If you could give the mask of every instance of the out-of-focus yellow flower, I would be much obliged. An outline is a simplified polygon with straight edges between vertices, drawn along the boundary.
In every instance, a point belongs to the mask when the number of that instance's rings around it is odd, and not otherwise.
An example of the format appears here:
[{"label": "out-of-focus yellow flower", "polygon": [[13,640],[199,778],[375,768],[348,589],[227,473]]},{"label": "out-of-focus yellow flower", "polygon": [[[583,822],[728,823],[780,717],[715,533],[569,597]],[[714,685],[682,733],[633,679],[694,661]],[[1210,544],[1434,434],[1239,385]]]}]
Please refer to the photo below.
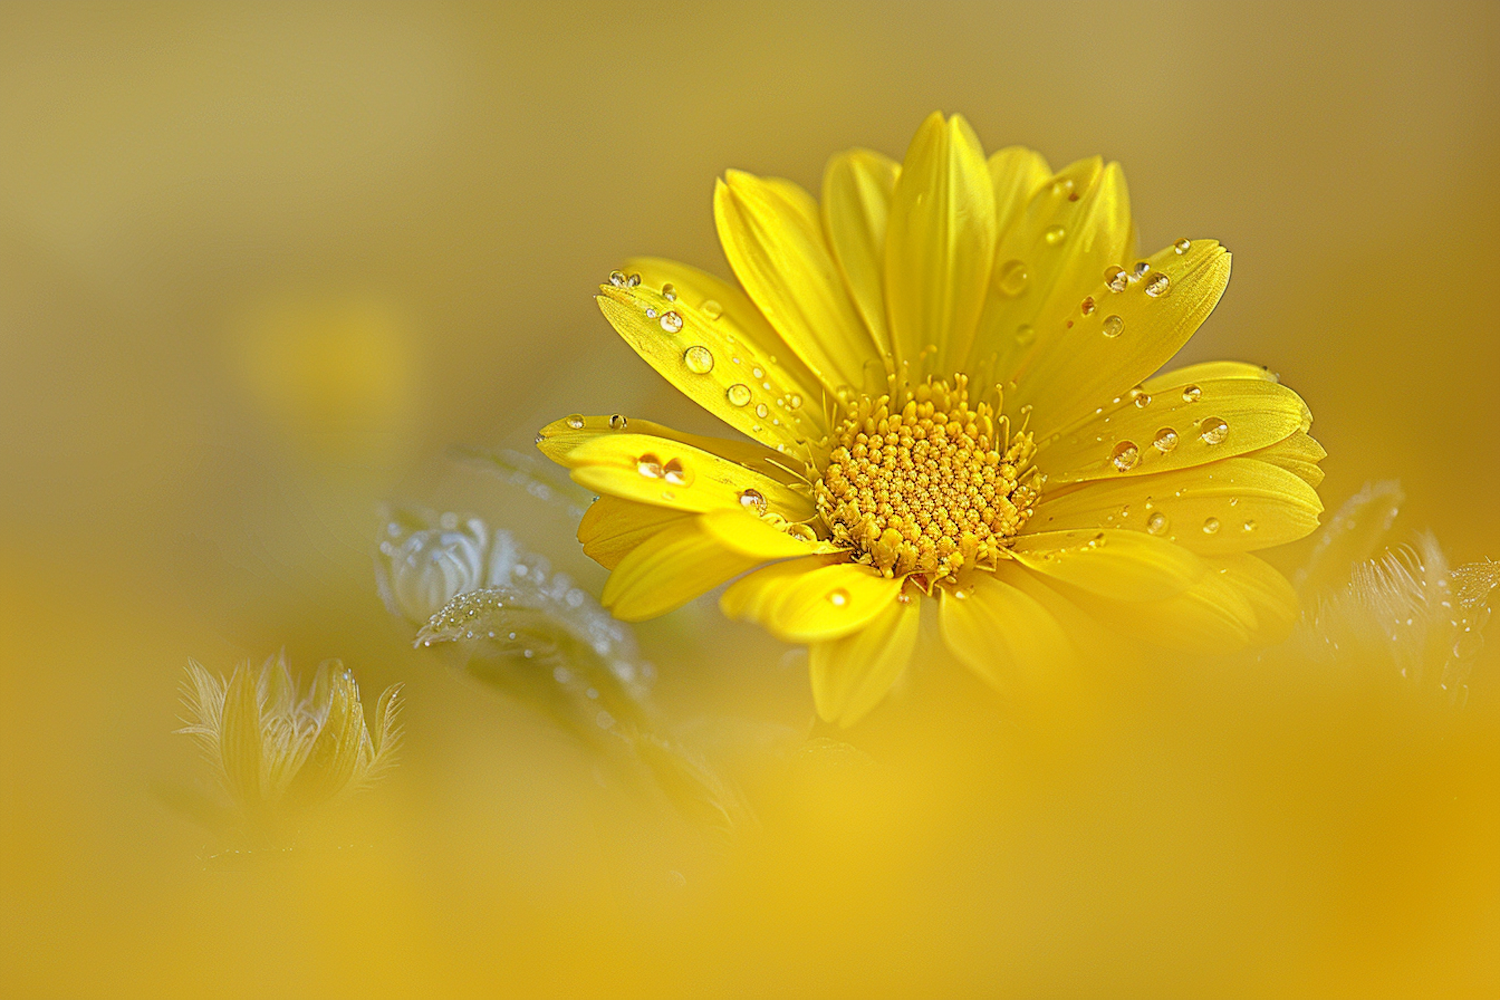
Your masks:
[{"label": "out-of-focus yellow flower", "polygon": [[618,332],[677,388],[752,441],[699,438],[625,416],[571,416],[543,428],[537,445],[600,496],[579,527],[585,551],[613,571],[602,600],[627,621],[654,617],[754,568],[722,595],[723,611],[809,647],[813,691],[820,715],[848,725],[877,704],[907,664],[917,644],[921,597],[934,597],[946,645],[984,680],[1003,688],[1065,670],[1090,622],[1184,649],[1230,649],[1287,635],[1298,611],[1289,583],[1249,552],[1303,537],[1318,524],[1321,447],[1307,435],[1312,417],[1302,400],[1261,367],[1222,361],[1156,375],[1216,306],[1230,275],[1230,255],[1214,240],[1182,240],[1140,260],[1120,166],[1089,158],[1054,173],[1039,153],[1012,147],[987,158],[964,119],[931,115],[900,164],[865,149],[834,156],[824,176],[821,204],[792,182],[731,171],[715,188],[715,222],[739,288],[681,263],[633,259],[600,290],[599,306]]},{"label": "out-of-focus yellow flower", "polygon": [[182,699],[189,715],[179,732],[194,736],[221,785],[253,824],[294,813],[372,784],[392,766],[402,738],[397,720],[402,705],[399,684],[387,688],[378,699],[373,729],[367,726],[358,687],[351,672],[336,660],[325,661],[318,668],[310,685],[299,691],[283,655],[277,655],[255,670],[248,662],[238,665],[229,678],[215,677],[194,660],[190,662]]}]

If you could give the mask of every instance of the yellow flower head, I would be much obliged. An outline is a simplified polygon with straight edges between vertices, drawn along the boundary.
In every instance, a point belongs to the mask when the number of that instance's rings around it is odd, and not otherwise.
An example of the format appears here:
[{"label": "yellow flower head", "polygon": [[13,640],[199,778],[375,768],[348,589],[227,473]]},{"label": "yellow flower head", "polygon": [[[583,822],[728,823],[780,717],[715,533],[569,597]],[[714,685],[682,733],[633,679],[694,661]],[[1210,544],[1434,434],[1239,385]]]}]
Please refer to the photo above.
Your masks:
[{"label": "yellow flower head", "polygon": [[378,700],[373,731],[367,726],[358,688],[351,672],[335,659],[320,664],[310,686],[299,691],[283,655],[268,659],[258,671],[247,662],[238,666],[228,680],[211,674],[197,662],[190,662],[182,699],[188,711],[187,726],[177,731],[194,736],[224,789],[250,821],[257,822],[309,808],[371,784],[392,766],[402,737],[397,720],[401,707],[400,684],[389,687]]},{"label": "yellow flower head", "polygon": [[537,445],[600,496],[579,527],[585,551],[612,571],[603,602],[627,621],[657,616],[737,576],[720,601],[726,614],[760,623],[785,641],[809,644],[814,701],[824,718],[850,724],[881,700],[916,648],[921,598],[936,598],[941,636],[956,656],[998,688],[1062,667],[1091,621],[1184,648],[1230,648],[1284,637],[1296,616],[1295,594],[1279,574],[1247,552],[1304,537],[1318,524],[1321,447],[1307,435],[1312,417],[1302,400],[1260,367],[1224,361],[1158,374],[1218,303],[1230,273],[1229,254],[1213,240],[1184,240],[1139,259],[1122,171],[1094,157],[1054,173],[1039,153],[1010,147],[987,158],[965,120],[934,114],[923,124],[901,164],[864,149],[835,156],[825,172],[821,204],[792,182],[731,171],[715,188],[717,231],[739,287],[678,262],[639,258],[613,274],[597,299],[608,321],[659,373],[750,441],[701,438],[624,416],[569,416],[542,429]]}]

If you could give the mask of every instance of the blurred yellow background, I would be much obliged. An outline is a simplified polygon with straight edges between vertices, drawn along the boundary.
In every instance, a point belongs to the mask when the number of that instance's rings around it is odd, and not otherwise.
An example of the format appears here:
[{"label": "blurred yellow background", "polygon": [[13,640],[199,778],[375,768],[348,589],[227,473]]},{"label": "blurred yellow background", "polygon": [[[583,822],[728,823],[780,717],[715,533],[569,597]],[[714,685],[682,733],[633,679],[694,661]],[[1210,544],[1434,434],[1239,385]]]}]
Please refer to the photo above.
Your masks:
[{"label": "blurred yellow background", "polygon": [[[533,713],[420,655],[375,597],[370,551],[386,499],[479,509],[597,591],[605,574],[580,556],[567,514],[451,462],[452,445],[528,447],[537,426],[570,411],[629,413],[700,431],[712,424],[629,352],[590,301],[595,287],[624,256],[649,252],[725,272],[709,212],[713,178],[733,166],[817,187],[828,154],[858,144],[898,157],[928,111],[963,112],[989,148],[1025,143],[1059,165],[1096,152],[1124,163],[1144,247],[1213,236],[1236,254],[1230,292],[1183,356],[1267,363],[1313,407],[1330,510],[1369,479],[1400,478],[1409,498],[1401,524],[1434,529],[1456,563],[1500,553],[1493,499],[1500,490],[1500,242],[1500,8],[1493,4],[262,4],[10,4],[0,7],[0,992],[8,997],[510,995],[1500,996],[1500,667],[1488,656],[1461,713],[1343,676],[1221,673],[1184,663],[1105,680],[1087,711],[1019,722],[969,679],[936,669],[925,693],[852,738],[883,765],[790,771],[763,817],[766,836],[726,856],[599,775],[597,764]],[[301,668],[342,656],[368,691],[407,682],[405,762],[315,850],[234,872],[208,868],[205,835],[165,807],[155,789],[199,773],[177,721],[176,688],[189,655],[218,670],[283,647]],[[638,629],[665,704],[692,718],[745,717],[795,729],[812,718],[804,666],[755,631],[721,621],[710,600]]]}]

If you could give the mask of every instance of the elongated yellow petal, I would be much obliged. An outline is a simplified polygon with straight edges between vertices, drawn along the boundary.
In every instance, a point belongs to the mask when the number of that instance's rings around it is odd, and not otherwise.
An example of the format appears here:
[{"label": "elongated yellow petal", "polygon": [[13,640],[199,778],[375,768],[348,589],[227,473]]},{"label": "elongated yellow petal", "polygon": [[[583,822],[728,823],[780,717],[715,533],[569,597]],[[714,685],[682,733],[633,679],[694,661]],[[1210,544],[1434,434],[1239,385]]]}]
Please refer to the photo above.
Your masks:
[{"label": "elongated yellow petal", "polygon": [[1105,624],[1117,634],[1153,645],[1184,652],[1229,653],[1246,646],[1257,627],[1256,611],[1248,598],[1223,574],[1212,569],[1192,586],[1168,598],[1136,601],[1109,599],[1077,591],[1072,596],[1079,606]]},{"label": "elongated yellow petal", "polygon": [[893,189],[901,167],[887,156],[858,148],[833,157],[825,170],[822,192],[823,223],[830,250],[843,275],[847,289],[877,347],[887,358],[892,355],[887,323],[883,271],[887,225]]},{"label": "elongated yellow petal", "polygon": [[641,621],[667,613],[753,567],[763,560],[730,550],[694,519],[686,522],[671,524],[621,558],[607,582],[600,600],[616,617],[626,621]]},{"label": "elongated yellow petal", "polygon": [[1315,489],[1322,483],[1324,474],[1318,463],[1327,457],[1327,453],[1318,442],[1303,432],[1298,432],[1271,446],[1250,453],[1246,456],[1272,464],[1291,472]]},{"label": "elongated yellow petal", "polygon": [[1025,147],[1011,146],[1000,150],[990,156],[988,166],[994,193],[997,241],[1004,241],[1010,229],[1020,218],[1036,192],[1052,178],[1052,170],[1042,155]]},{"label": "elongated yellow petal", "polygon": [[607,416],[574,414],[550,423],[541,429],[536,440],[537,448],[548,458],[562,465],[569,465],[568,455],[579,446],[596,438],[613,436],[626,431],[665,439],[694,447],[756,471],[786,485],[801,483],[806,477],[793,469],[799,464],[794,458],[756,443],[732,439],[705,437],[686,433],[649,421],[617,414]]},{"label": "elongated yellow petal", "polygon": [[701,406],[737,430],[771,448],[803,453],[800,443],[824,434],[821,406],[809,405],[821,399],[821,386],[799,382],[796,374],[769,360],[775,355],[752,352],[747,345],[736,341],[705,312],[682,301],[668,300],[659,290],[643,285],[618,287],[604,284],[597,300],[604,315],[627,342],[660,373]]},{"label": "elongated yellow petal", "polygon": [[787,642],[811,642],[840,638],[866,625],[898,596],[902,583],[897,579],[885,579],[868,566],[845,562],[827,564],[805,559],[765,568],[735,583],[725,594],[720,605],[726,614],[756,622]]},{"label": "elongated yellow petal", "polygon": [[1083,305],[1075,302],[1062,330],[1053,329],[1039,341],[1016,374],[1017,387],[1008,393],[1007,409],[1034,406],[1032,426],[1043,437],[1070,424],[1099,405],[1100,401],[1123,395],[1155,371],[1182,347],[1216,305],[1229,279],[1230,257],[1215,241],[1198,240],[1182,253],[1172,246],[1148,258],[1143,276],[1114,293],[1101,280]]},{"label": "elongated yellow petal", "polygon": [[1153,395],[1188,385],[1228,379],[1249,379],[1274,382],[1279,380],[1268,368],[1237,361],[1208,361],[1156,374],[1142,384],[1146,392]]},{"label": "elongated yellow petal", "polygon": [[[936,111],[924,122],[911,143],[894,188],[885,246],[884,277],[891,336],[897,361],[906,364],[913,375],[949,373],[965,361],[984,300],[996,243],[994,189],[981,145],[966,121],[958,114],[947,120]],[[923,364],[922,356],[932,350],[931,364]]]},{"label": "elongated yellow petal", "polygon": [[968,367],[980,385],[1009,381],[1026,357],[1037,351],[1051,351],[1071,311],[1099,282],[1107,267],[1122,262],[1131,242],[1129,196],[1119,164],[1104,165],[1097,157],[1071,164],[1038,189],[1007,230],[996,249],[991,279]]},{"label": "elongated yellow petal", "polygon": [[1056,617],[1033,597],[1007,582],[989,574],[977,574],[973,589],[952,593],[942,590],[939,600],[940,631],[947,647],[979,677],[1001,692],[1021,687],[1036,687],[1048,678],[1071,672],[1076,652]]},{"label": "elongated yellow petal", "polygon": [[1314,531],[1323,508],[1316,491],[1292,472],[1253,458],[1243,457],[1222,460],[1198,467],[1139,477],[1122,476],[1112,481],[1089,482],[1056,494],[1044,495],[1027,526],[1032,530],[1120,528],[1146,532],[1204,555],[1249,551],[1294,541]]},{"label": "elongated yellow petal", "polygon": [[1043,576],[1104,597],[1126,601],[1162,599],[1184,591],[1203,577],[1208,567],[1198,556],[1182,547],[1146,534],[1118,529],[1031,532],[1016,537],[1012,554],[1023,566]]},{"label": "elongated yellow petal", "polygon": [[1216,379],[1114,397],[1070,428],[1038,441],[1037,464],[1046,470],[1049,484],[1143,476],[1210,463],[1270,446],[1310,426],[1311,416],[1303,400],[1286,386],[1258,379]]},{"label": "elongated yellow petal", "polygon": [[737,278],[765,317],[808,368],[835,392],[843,385],[862,386],[865,381],[865,363],[878,354],[846,291],[840,271],[825,243],[817,209],[809,196],[785,182],[771,182],[740,171],[731,171],[716,186],[714,208],[720,241]]},{"label": "elongated yellow petal", "polygon": [[839,551],[837,547],[827,542],[805,540],[783,532],[766,520],[749,510],[714,510],[699,516],[700,524],[727,549],[766,560],[798,558],[814,554],[827,554]]},{"label": "elongated yellow petal", "polygon": [[740,509],[748,503],[764,499],[768,510],[793,521],[806,521],[814,515],[814,505],[806,495],[768,477],[706,451],[676,441],[628,432],[595,437],[573,448],[560,460],[572,470],[572,479],[597,492],[685,511],[702,512],[721,508]]},{"label": "elongated yellow petal", "polygon": [[815,704],[821,719],[847,727],[854,724],[881,701],[910,661],[919,634],[920,604],[914,600],[907,603],[893,601],[865,626],[841,638],[811,643],[809,649],[809,666]]},{"label": "elongated yellow petal", "polygon": [[600,497],[585,511],[577,532],[585,554],[608,569],[614,569],[628,553],[669,526],[692,520],[696,515],[671,508],[651,505],[605,495]]},{"label": "elongated yellow petal", "polygon": [[1216,556],[1209,560],[1211,571],[1217,573],[1246,600],[1254,611],[1256,623],[1250,637],[1251,644],[1266,645],[1282,642],[1291,634],[1299,615],[1299,604],[1296,592],[1291,583],[1276,569],[1257,557],[1246,554]]}]

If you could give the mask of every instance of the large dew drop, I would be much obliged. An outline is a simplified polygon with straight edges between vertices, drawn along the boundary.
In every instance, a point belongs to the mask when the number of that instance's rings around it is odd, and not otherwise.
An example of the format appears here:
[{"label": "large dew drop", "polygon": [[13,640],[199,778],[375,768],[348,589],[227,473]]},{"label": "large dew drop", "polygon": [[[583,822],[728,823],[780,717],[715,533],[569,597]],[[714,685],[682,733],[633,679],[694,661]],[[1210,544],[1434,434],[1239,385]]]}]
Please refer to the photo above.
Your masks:
[{"label": "large dew drop", "polygon": [[1166,532],[1169,526],[1169,521],[1165,514],[1158,511],[1152,514],[1147,521],[1147,532],[1153,535],[1160,535]]},{"label": "large dew drop", "polygon": [[1112,266],[1104,271],[1104,278],[1107,288],[1112,292],[1123,292],[1128,285],[1130,278],[1124,268],[1117,266]]},{"label": "large dew drop", "polygon": [[1120,316],[1116,315],[1111,315],[1105,318],[1101,331],[1105,337],[1112,339],[1119,336],[1123,330],[1124,322]]},{"label": "large dew drop", "polygon": [[1222,419],[1214,417],[1204,419],[1200,425],[1200,435],[1203,441],[1210,445],[1218,445],[1225,440],[1229,432],[1228,424]]},{"label": "large dew drop", "polygon": [[763,494],[757,490],[750,488],[740,492],[739,501],[742,506],[758,513],[764,513],[767,508],[767,502]]},{"label": "large dew drop", "polygon": [[1160,297],[1166,294],[1169,288],[1170,280],[1166,274],[1158,272],[1147,281],[1144,288],[1147,295],[1153,297]]},{"label": "large dew drop", "polygon": [[623,415],[618,413],[610,416],[609,421],[609,428],[616,431],[622,431],[626,429],[628,424],[627,418]]},{"label": "large dew drop", "polygon": [[1174,251],[1179,255],[1185,254],[1190,250],[1192,245],[1190,241],[1186,238],[1177,240],[1174,244]]},{"label": "large dew drop", "polygon": [[742,407],[748,404],[753,396],[749,387],[741,383],[737,383],[730,386],[726,391],[726,397],[729,403],[736,407]]},{"label": "large dew drop", "polygon": [[1153,440],[1153,446],[1164,455],[1173,451],[1177,446],[1179,439],[1177,432],[1172,427],[1164,427],[1157,431]]},{"label": "large dew drop", "polygon": [[1219,531],[1220,523],[1218,519],[1214,517],[1209,517],[1205,519],[1202,528],[1203,532],[1210,535],[1215,534]]},{"label": "large dew drop", "polygon": [[580,414],[574,413],[565,418],[565,422],[568,427],[575,430],[582,430],[585,426],[585,418]]},{"label": "large dew drop", "polygon": [[1002,294],[1011,297],[1018,297],[1026,291],[1029,281],[1029,276],[1025,263],[1020,260],[1013,259],[1005,263],[998,268],[996,274],[996,286]]},{"label": "large dew drop", "polygon": [[683,328],[684,322],[682,316],[675,311],[670,311],[661,315],[659,321],[662,329],[670,333],[677,333]]},{"label": "large dew drop", "polygon": [[699,309],[710,321],[719,319],[723,313],[723,307],[718,301],[711,299],[704,301]]},{"label": "large dew drop", "polygon": [[687,485],[691,479],[681,460],[674,458],[662,466],[662,477],[669,483],[680,486]]},{"label": "large dew drop", "polygon": [[1115,446],[1112,452],[1110,461],[1115,468],[1122,473],[1127,472],[1134,468],[1139,462],[1139,450],[1136,444],[1130,441],[1122,441]]},{"label": "large dew drop", "polygon": [[[684,363],[689,370],[696,374],[706,374],[713,370],[715,361],[713,355],[707,348],[700,345],[695,345],[686,349],[683,355]],[[664,326],[666,317],[662,317]]]},{"label": "large dew drop", "polygon": [[645,453],[637,459],[637,470],[640,475],[646,478],[663,478],[663,468],[660,458],[653,453]]},{"label": "large dew drop", "polygon": [[1190,384],[1186,386],[1182,389],[1182,397],[1184,401],[1189,403],[1198,401],[1201,396],[1202,389],[1199,386]]}]

